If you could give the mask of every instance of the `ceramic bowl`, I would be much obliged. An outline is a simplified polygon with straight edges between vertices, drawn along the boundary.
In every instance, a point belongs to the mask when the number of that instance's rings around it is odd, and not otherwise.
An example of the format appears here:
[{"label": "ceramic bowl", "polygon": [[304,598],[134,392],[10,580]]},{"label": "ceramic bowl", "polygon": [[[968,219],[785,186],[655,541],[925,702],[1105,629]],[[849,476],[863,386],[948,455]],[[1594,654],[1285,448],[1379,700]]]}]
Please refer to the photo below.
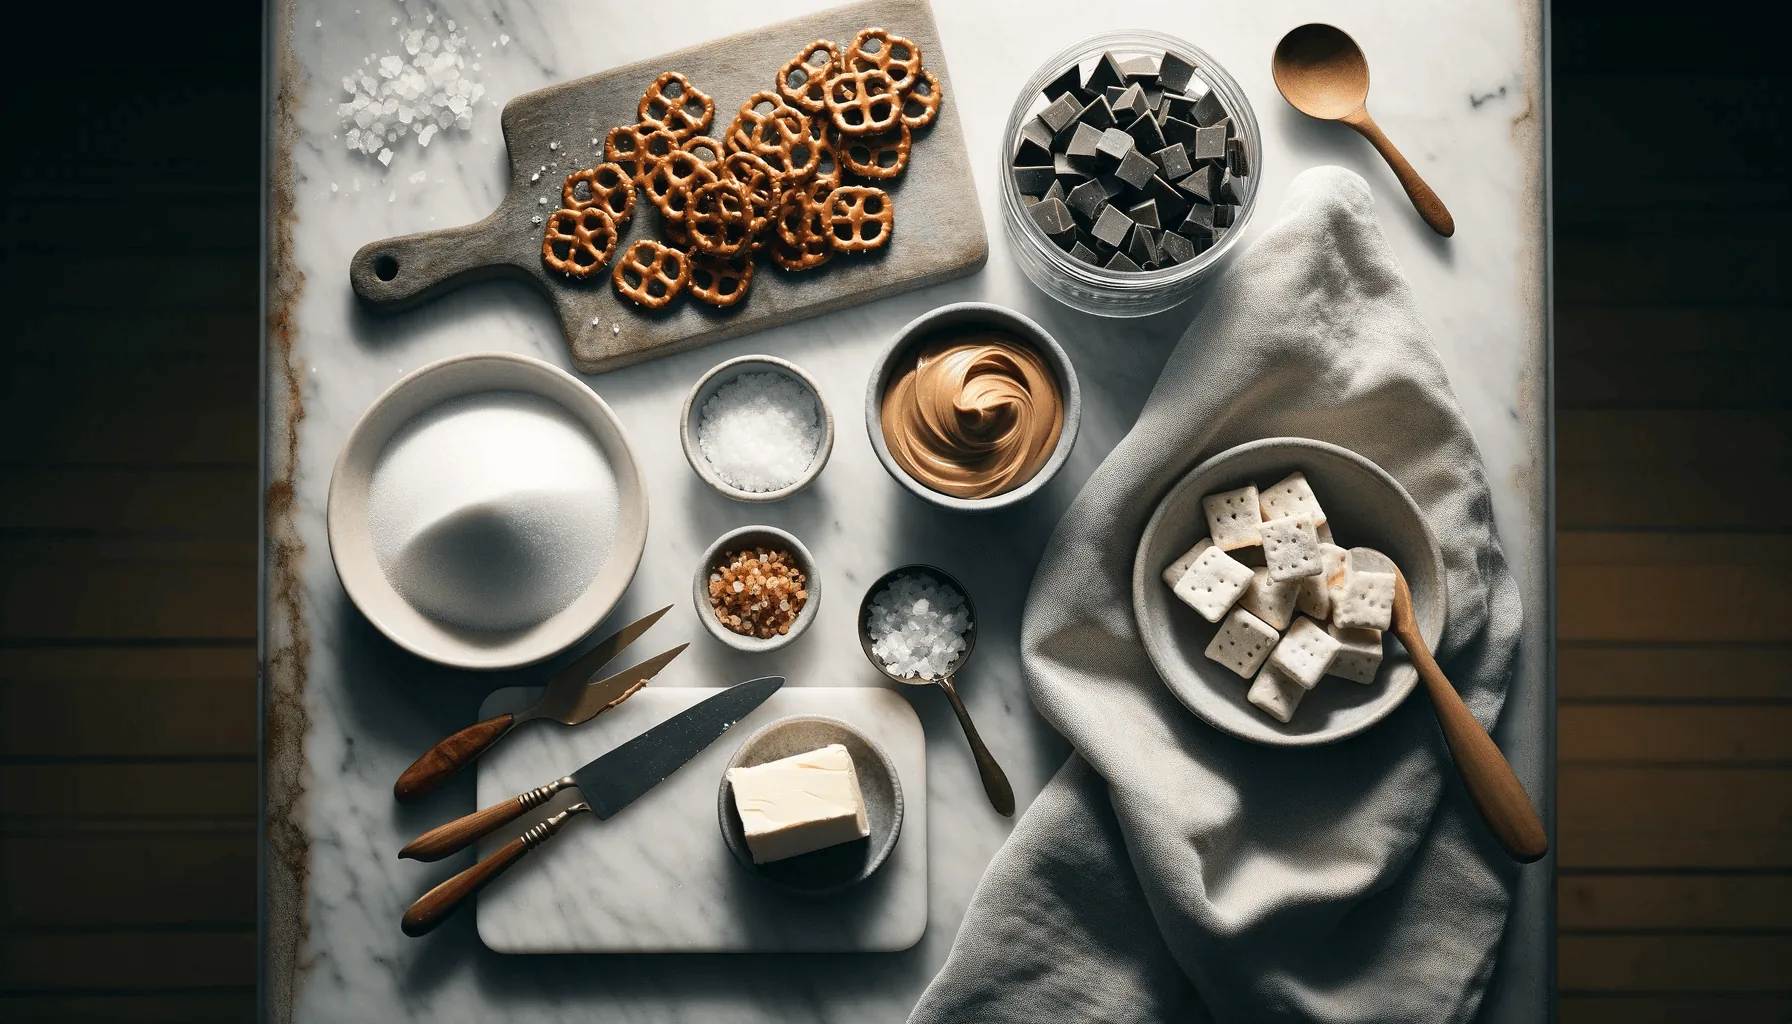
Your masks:
[{"label": "ceramic bowl", "polygon": [[[777,650],[794,641],[808,629],[816,614],[821,596],[821,584],[812,554],[802,542],[788,532],[770,526],[756,525],[732,530],[717,538],[703,554],[695,569],[693,580],[693,598],[698,618],[713,637],[733,649],[747,653],[764,653]],[[725,551],[753,547],[779,548],[790,552],[797,566],[807,577],[807,599],[787,634],[769,638],[750,637],[728,630],[716,618],[708,593],[709,575]]]},{"label": "ceramic bowl", "polygon": [[718,798],[718,817],[723,839],[736,860],[752,874],[782,889],[814,897],[837,892],[870,877],[887,859],[899,839],[904,811],[902,788],[893,762],[880,746],[846,722],[828,716],[791,716],[768,724],[747,739],[729,762],[728,768],[752,766],[814,750],[831,743],[843,744],[852,758],[865,803],[870,835],[864,839],[765,864],[753,863],[730,783],[724,771]]},{"label": "ceramic bowl", "polygon": [[[831,413],[816,382],[804,371],[792,363],[769,355],[748,355],[726,361],[712,368],[695,384],[685,400],[680,420],[680,438],[685,457],[698,476],[721,494],[742,502],[774,502],[790,496],[804,489],[819,475],[829,459],[834,441],[834,425]],[[702,452],[698,439],[701,414],[704,404],[721,388],[744,373],[776,372],[797,381],[814,396],[823,423],[823,439],[808,470],[794,482],[776,490],[760,492],[744,490],[727,483],[716,472]]]},{"label": "ceramic bowl", "polygon": [[1208,533],[1201,501],[1205,495],[1251,484],[1266,488],[1297,469],[1304,472],[1327,515],[1336,543],[1344,547],[1372,547],[1392,558],[1410,583],[1418,624],[1434,651],[1447,618],[1444,566],[1439,545],[1414,502],[1398,482],[1369,460],[1337,445],[1300,438],[1269,438],[1241,445],[1207,460],[1185,475],[1160,501],[1137,546],[1132,583],[1134,611],[1148,653],[1161,678],[1184,704],[1212,725],[1241,738],[1268,745],[1309,746],[1335,742],[1368,729],[1398,706],[1413,691],[1418,675],[1396,640],[1389,636],[1378,676],[1370,686],[1328,677],[1305,696],[1288,724],[1279,723],[1245,700],[1249,682],[1204,655],[1217,629],[1176,597],[1161,578],[1162,569]]},{"label": "ceramic bowl", "polygon": [[[868,436],[882,466],[901,486],[927,502],[955,511],[979,513],[994,511],[1026,500],[1047,485],[1067,460],[1076,440],[1082,411],[1080,385],[1072,361],[1053,337],[1034,321],[1013,310],[987,303],[966,302],[947,305],[920,316],[901,329],[878,357],[866,390],[865,414]],[[1011,335],[1031,345],[1044,356],[1058,382],[1064,415],[1063,430],[1049,459],[1030,480],[1009,491],[981,499],[960,498],[935,491],[908,474],[892,457],[882,430],[881,413],[883,395],[900,372],[898,368],[919,344],[938,332],[982,326]]]},{"label": "ceramic bowl", "polygon": [[[393,642],[419,656],[451,667],[487,670],[509,669],[548,659],[584,637],[612,611],[631,582],[644,552],[648,521],[648,497],[644,478],[622,425],[606,403],[576,377],[544,361],[511,353],[477,353],[446,358],[407,374],[372,403],[348,435],[334,468],[328,497],[327,526],[331,557],[346,593],[366,618]],[[552,401],[588,430],[614,472],[619,499],[618,519],[610,553],[584,592],[563,609],[530,626],[501,632],[485,632],[458,627],[428,616],[408,602],[388,580],[375,555],[366,505],[374,469],[389,441],[408,424],[447,400],[488,392],[522,392]]]}]

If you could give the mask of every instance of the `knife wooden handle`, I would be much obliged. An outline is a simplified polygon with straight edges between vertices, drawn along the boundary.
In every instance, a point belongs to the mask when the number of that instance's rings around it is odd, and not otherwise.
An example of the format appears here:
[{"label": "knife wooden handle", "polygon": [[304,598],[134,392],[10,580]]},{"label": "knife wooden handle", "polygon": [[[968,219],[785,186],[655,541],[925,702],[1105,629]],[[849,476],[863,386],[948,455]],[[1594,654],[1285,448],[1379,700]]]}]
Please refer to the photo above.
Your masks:
[{"label": "knife wooden handle", "polygon": [[570,817],[590,809],[588,804],[579,803],[553,815],[503,846],[490,856],[439,884],[420,897],[401,918],[401,929],[407,936],[416,937],[432,931],[465,900],[476,894],[522,856],[556,834]]},{"label": "knife wooden handle", "polygon": [[394,786],[394,796],[400,802],[411,802],[431,792],[476,758],[510,730],[516,717],[512,714],[505,713],[463,729],[442,740],[412,763],[400,776]]},{"label": "knife wooden handle", "polygon": [[436,861],[456,853],[505,824],[544,804],[562,789],[572,785],[571,777],[567,777],[480,810],[431,830],[411,841],[399,853],[399,858],[426,861]]}]

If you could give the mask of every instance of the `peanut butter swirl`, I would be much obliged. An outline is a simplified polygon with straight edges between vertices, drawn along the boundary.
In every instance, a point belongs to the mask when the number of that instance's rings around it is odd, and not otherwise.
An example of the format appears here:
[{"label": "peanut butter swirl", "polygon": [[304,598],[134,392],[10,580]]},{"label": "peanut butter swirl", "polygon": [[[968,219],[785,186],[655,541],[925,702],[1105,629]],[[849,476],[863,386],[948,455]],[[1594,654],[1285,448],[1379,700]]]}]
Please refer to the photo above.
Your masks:
[{"label": "peanut butter swirl", "polygon": [[914,364],[886,390],[881,407],[882,431],[892,456],[904,470],[927,487],[952,496],[970,499],[999,495],[1029,481],[1049,459],[1063,430],[1063,403],[1051,369],[1034,348],[1008,335],[979,331],[924,344]]}]

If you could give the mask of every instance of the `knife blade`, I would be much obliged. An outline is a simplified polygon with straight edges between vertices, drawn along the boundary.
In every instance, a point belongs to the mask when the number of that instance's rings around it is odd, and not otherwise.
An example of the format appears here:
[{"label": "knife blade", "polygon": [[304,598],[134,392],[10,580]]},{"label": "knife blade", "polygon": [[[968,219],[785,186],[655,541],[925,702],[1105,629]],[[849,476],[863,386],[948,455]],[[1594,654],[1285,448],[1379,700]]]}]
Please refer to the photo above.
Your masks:
[{"label": "knife blade", "polygon": [[555,835],[572,816],[588,811],[606,820],[663,781],[763,703],[784,684],[784,676],[767,676],[737,684],[670,718],[554,782],[435,829],[410,843],[399,855],[432,861],[459,849],[548,799],[565,787],[577,787],[585,799],[536,824],[480,862],[437,885],[412,904],[401,920],[401,930],[412,938],[431,931],[466,899],[477,893],[517,860]]}]

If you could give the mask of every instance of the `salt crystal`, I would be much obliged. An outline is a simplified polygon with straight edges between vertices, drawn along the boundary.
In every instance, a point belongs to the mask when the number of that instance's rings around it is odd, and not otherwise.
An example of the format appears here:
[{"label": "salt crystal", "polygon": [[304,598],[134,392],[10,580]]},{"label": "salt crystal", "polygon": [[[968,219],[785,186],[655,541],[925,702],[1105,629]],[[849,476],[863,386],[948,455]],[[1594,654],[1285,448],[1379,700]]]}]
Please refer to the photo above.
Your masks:
[{"label": "salt crystal", "polygon": [[409,176],[408,181],[412,184],[418,184],[424,182],[427,178],[427,172],[423,171],[418,171]]},{"label": "salt crystal", "polygon": [[619,324],[612,324],[612,332],[613,336],[619,335],[621,333],[621,329]]},{"label": "salt crystal", "polygon": [[552,151],[557,151],[559,147],[559,143],[556,141],[550,141],[548,148]]},{"label": "salt crystal", "polygon": [[382,148],[378,156],[379,161],[384,165],[389,166],[392,158],[392,151],[388,148]]},{"label": "salt crystal", "polygon": [[536,182],[540,180],[541,172],[537,171],[537,172],[532,173],[530,180],[532,182]]},{"label": "salt crystal", "polygon": [[543,206],[547,206],[548,200],[544,197],[538,197],[538,205]]},{"label": "salt crystal", "polygon": [[333,194],[339,191],[339,187],[336,182],[332,182],[330,187]]},{"label": "salt crystal", "polygon": [[543,218],[539,215],[534,215],[531,219],[531,223],[537,225],[541,224],[543,222]]},{"label": "salt crystal", "polygon": [[698,434],[699,446],[708,464],[727,485],[749,492],[775,491],[797,482],[810,468],[826,434],[816,397],[804,384],[780,372],[743,373],[721,386],[702,406]]},{"label": "salt crystal", "polygon": [[424,124],[418,135],[418,141],[420,146],[427,147],[431,139],[438,130],[436,126],[432,124]]},{"label": "salt crystal", "polygon": [[506,34],[501,34],[499,40],[499,45],[503,46],[507,46],[511,38]]}]

